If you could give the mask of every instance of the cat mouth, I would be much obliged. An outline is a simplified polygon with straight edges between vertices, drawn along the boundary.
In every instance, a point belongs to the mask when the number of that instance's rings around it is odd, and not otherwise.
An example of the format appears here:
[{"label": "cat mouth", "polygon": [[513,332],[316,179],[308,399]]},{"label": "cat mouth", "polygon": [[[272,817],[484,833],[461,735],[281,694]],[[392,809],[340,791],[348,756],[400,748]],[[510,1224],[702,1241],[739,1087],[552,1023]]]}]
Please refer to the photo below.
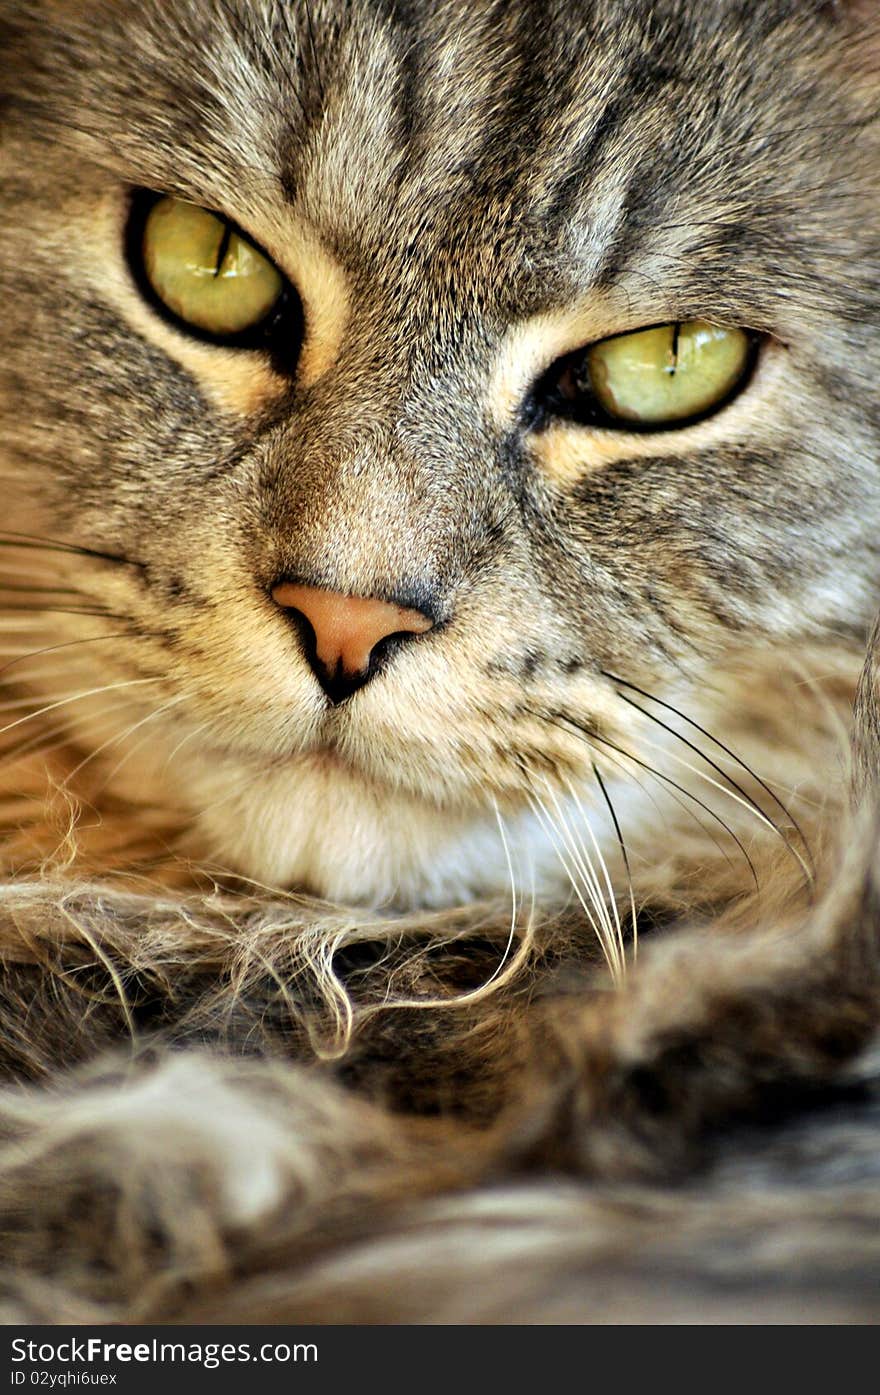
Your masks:
[{"label": "cat mouth", "polygon": [[322,743],[309,751],[296,757],[295,762],[299,768],[306,767],[323,774],[343,773],[348,775],[361,773],[353,761],[343,755],[336,743]]},{"label": "cat mouth", "polygon": [[294,774],[309,773],[328,777],[335,776],[375,783],[375,777],[343,742],[333,728],[332,720],[305,748],[290,754],[287,763]]}]

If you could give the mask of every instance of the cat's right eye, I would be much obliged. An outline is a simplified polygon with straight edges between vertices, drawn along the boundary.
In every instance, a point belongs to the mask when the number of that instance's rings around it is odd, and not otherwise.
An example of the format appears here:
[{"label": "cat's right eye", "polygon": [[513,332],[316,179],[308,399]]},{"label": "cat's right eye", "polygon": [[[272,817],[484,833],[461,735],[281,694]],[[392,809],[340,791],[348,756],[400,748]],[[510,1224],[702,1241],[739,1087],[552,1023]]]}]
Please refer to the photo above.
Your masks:
[{"label": "cat's right eye", "polygon": [[130,257],[139,281],[163,310],[199,336],[237,344],[257,342],[260,330],[270,322],[285,296],[286,283],[272,261],[221,215],[175,197],[160,197],[134,209],[135,235],[130,238]]}]

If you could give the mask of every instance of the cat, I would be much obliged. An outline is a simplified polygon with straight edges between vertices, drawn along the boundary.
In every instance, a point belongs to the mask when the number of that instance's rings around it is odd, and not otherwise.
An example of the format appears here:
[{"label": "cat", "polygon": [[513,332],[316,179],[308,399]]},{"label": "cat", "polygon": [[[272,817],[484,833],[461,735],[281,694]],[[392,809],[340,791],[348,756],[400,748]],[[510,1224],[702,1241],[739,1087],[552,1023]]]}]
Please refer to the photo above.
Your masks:
[{"label": "cat", "polygon": [[[550,1321],[680,1320],[700,1292],[705,1320],[748,1317],[757,1291],[766,1320],[859,1320],[876,1273],[877,925],[877,520],[880,515],[879,23],[866,0],[425,0],[0,1],[2,530],[0,540],[3,1155],[0,1176],[7,1320]],[[850,1162],[834,1197],[809,1166],[833,1136]],[[778,1153],[756,1191],[762,1135],[744,1124],[769,1117]]]}]

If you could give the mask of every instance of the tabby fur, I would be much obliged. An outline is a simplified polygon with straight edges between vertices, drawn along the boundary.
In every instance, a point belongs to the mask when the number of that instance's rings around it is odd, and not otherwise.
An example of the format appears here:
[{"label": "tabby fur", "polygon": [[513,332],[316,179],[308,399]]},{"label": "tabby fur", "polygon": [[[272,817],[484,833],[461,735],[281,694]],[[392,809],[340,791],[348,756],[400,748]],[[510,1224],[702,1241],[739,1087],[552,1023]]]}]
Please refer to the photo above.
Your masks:
[{"label": "tabby fur", "polygon": [[[7,1321],[553,1322],[870,1320],[878,1269],[878,864],[877,522],[880,517],[879,26],[870,2],[807,0],[173,0],[0,0],[0,441],[1,1053],[0,1221]],[[225,213],[276,260],[302,296],[305,336],[295,363],[202,343],[145,304],[125,258],[131,189],[165,192]],[[747,327],[764,341],[753,380],[723,411],[687,428],[656,433],[594,431],[543,415],[536,386],[565,353],[625,329],[696,317]],[[424,608],[437,622],[347,702],[328,710],[292,628],[268,597],[277,576]]]}]

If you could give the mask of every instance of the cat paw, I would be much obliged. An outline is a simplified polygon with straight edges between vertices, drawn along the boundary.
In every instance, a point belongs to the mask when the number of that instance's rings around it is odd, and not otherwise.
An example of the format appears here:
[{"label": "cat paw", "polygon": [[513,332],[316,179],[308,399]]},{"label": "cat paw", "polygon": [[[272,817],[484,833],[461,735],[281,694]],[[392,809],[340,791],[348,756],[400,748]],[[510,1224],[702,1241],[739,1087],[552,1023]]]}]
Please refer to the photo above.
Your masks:
[{"label": "cat paw", "polygon": [[12,1263],[30,1274],[76,1284],[88,1297],[126,1301],[137,1295],[144,1311],[161,1311],[181,1284],[203,1286],[221,1281],[231,1268],[233,1248],[249,1235],[271,1228],[272,1218],[308,1205],[329,1186],[331,1172],[308,1141],[316,1095],[313,1083],[291,1067],[282,1075],[193,1053],[179,1053],[150,1066],[111,1071],[63,1094],[20,1095],[0,1101],[0,1126],[7,1139],[0,1155],[0,1209]]}]

